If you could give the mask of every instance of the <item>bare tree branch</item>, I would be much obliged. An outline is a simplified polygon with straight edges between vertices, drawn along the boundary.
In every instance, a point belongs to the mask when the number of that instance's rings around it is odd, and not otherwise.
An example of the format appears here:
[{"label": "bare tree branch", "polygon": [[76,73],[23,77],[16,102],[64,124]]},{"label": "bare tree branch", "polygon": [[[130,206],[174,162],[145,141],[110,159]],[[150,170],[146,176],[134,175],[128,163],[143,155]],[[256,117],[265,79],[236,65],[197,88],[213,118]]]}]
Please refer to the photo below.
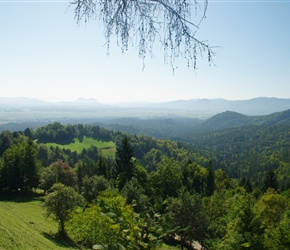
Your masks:
[{"label": "bare tree branch", "polygon": [[[164,50],[164,57],[166,62],[169,57],[169,61],[173,69],[177,67],[179,57],[184,58],[187,62],[188,67],[192,67],[197,68],[197,57],[206,52],[209,64],[212,62],[212,58],[213,52],[209,44],[196,38],[196,34],[202,21],[206,16],[208,0],[204,0],[204,7],[200,18],[196,25],[191,18],[193,7],[196,11],[200,6],[197,0],[173,0],[75,0],[70,3],[75,8],[75,18],[79,25],[82,21],[87,22],[91,19],[98,19],[104,24],[104,35],[106,39],[107,48],[109,51],[111,37],[115,35],[119,46],[123,52],[128,50],[129,42],[139,47],[139,55],[143,62],[148,52],[153,55],[153,48],[157,37]],[[137,39],[134,44],[133,38]]]}]

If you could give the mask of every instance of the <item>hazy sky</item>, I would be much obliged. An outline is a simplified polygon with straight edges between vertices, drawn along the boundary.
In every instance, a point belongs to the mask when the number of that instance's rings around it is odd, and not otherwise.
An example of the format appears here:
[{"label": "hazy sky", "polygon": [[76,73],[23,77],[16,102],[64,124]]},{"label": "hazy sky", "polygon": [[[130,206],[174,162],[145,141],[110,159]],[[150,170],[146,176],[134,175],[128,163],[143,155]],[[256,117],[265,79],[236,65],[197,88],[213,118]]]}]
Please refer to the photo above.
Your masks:
[{"label": "hazy sky", "polygon": [[73,100],[80,97],[87,98],[94,98],[104,103],[112,103],[134,101],[162,101],[184,99],[203,98],[248,99],[259,96],[286,98],[290,98],[290,1],[263,1],[223,0],[219,1],[209,0],[207,16],[196,35],[201,40],[208,40],[210,45],[220,47],[215,49],[216,55],[214,59],[216,66],[208,66],[206,58],[198,58],[198,70],[188,69],[185,61],[179,63],[179,67],[173,75],[171,66],[164,64],[163,54],[158,51],[154,52],[155,58],[148,57],[145,62],[145,68],[143,72],[143,63],[138,56],[138,48],[131,47],[127,53],[122,54],[115,44],[111,45],[110,55],[108,57],[103,34],[103,28],[98,21],[92,21],[88,24],[79,26],[75,23],[73,8],[68,8],[68,2],[55,0],[42,1],[8,0],[0,0],[0,97],[15,97],[22,96],[50,100]]}]

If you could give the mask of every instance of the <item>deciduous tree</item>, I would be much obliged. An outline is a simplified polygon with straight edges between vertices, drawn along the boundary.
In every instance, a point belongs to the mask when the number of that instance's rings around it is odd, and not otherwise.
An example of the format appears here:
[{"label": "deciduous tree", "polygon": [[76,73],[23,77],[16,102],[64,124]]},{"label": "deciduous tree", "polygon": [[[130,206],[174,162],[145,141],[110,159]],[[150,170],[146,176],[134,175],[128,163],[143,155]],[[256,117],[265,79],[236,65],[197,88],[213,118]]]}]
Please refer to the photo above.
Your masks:
[{"label": "deciduous tree", "polygon": [[161,162],[157,165],[157,171],[150,174],[150,183],[153,189],[153,191],[154,195],[159,196],[160,196],[164,199],[171,196],[172,197],[177,197],[178,193],[178,191],[182,186],[182,176],[181,165],[178,161],[171,159],[167,157],[163,157]]},{"label": "deciduous tree", "polygon": [[67,224],[69,234],[74,240],[83,244],[91,248],[94,244],[98,244],[109,249],[118,249],[116,245],[127,245],[128,241],[126,236],[132,227],[133,219],[133,211],[132,206],[126,204],[125,198],[113,191],[106,191],[97,198],[96,203],[91,205],[83,211],[77,211],[73,213],[71,219]]},{"label": "deciduous tree", "polygon": [[169,198],[167,210],[168,211],[171,225],[171,228],[175,230],[173,231],[180,236],[181,240],[181,248],[182,250],[188,241],[189,245],[195,240],[202,241],[205,237],[206,220],[204,220],[202,205],[202,200],[200,195],[196,193],[192,194],[184,189],[179,192],[178,198]]},{"label": "deciduous tree", "polygon": [[45,192],[49,190],[55,183],[61,183],[67,186],[71,186],[72,187],[77,188],[77,177],[76,173],[66,162],[59,160],[50,165],[50,166],[44,169],[41,175],[40,183],[40,187],[44,189]]},{"label": "deciduous tree", "polygon": [[81,192],[84,198],[89,202],[90,202],[96,198],[100,193],[101,192],[105,190],[110,188],[110,184],[109,181],[102,176],[98,176],[96,175],[91,177],[87,176],[84,177],[82,183]]},{"label": "deciduous tree", "polygon": [[52,192],[48,194],[45,198],[45,201],[44,206],[46,210],[48,218],[50,216],[54,219],[59,222],[59,232],[62,236],[66,234],[65,229],[65,223],[69,218],[69,212],[73,210],[78,207],[84,206],[85,202],[82,196],[75,191],[72,187],[67,187],[60,183],[58,183],[53,185],[51,190]]},{"label": "deciduous tree", "polygon": [[258,201],[255,203],[253,211],[254,211],[253,228],[253,233],[251,239],[252,240],[251,245],[254,249],[259,249],[264,247],[265,241],[266,232],[275,228],[278,226],[285,211],[287,207],[287,198],[281,195],[276,193],[273,189],[268,189],[268,191],[260,197]]}]

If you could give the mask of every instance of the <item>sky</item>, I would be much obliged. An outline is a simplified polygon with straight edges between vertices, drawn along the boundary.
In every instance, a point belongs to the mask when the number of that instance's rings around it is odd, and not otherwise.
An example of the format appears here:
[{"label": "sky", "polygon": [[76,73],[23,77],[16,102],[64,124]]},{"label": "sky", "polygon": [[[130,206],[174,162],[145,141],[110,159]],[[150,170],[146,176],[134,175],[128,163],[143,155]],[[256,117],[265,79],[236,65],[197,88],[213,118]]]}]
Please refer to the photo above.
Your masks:
[{"label": "sky", "polygon": [[68,8],[70,2],[61,0],[0,0],[0,97],[26,97],[54,101],[69,101],[81,98],[96,98],[100,103],[157,102],[203,98],[222,98],[230,100],[243,100],[260,97],[290,98],[290,0],[281,1],[237,0],[209,0],[207,13],[195,37],[206,42],[215,47],[214,65],[208,66],[206,55],[198,57],[197,70],[188,67],[185,61],[179,62],[178,69],[173,72],[169,64],[164,63],[164,56],[158,48],[154,52],[154,56],[145,58],[145,69],[138,55],[138,47],[131,47],[123,54],[114,41],[111,45],[108,55],[103,34],[103,26],[97,21],[92,20],[87,24],[76,25],[73,7]]}]

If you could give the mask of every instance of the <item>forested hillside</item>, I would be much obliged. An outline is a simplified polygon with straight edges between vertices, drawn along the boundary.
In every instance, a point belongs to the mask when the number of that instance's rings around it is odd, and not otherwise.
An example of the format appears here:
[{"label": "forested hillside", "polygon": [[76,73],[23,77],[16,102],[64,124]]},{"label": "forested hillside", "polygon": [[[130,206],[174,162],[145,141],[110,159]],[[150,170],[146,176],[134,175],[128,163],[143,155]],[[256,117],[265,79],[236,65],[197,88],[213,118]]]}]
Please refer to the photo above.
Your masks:
[{"label": "forested hillside", "polygon": [[210,118],[203,123],[203,125],[214,130],[245,126],[248,125],[262,125],[266,126],[275,125],[285,125],[290,124],[290,109],[285,111],[281,112],[274,113],[269,115],[259,116],[248,116],[240,114],[236,112],[227,111],[216,115]]},{"label": "forested hillside", "polygon": [[140,119],[129,119],[115,120],[115,124],[105,125],[108,127],[125,131],[132,134],[145,133],[149,136],[155,136],[159,138],[165,138],[180,142],[185,143],[191,148],[212,160],[213,169],[223,168],[230,176],[238,179],[247,178],[256,183],[261,182],[263,177],[267,171],[276,171],[279,176],[280,186],[288,185],[287,169],[289,160],[289,142],[290,120],[290,110],[285,111],[263,116],[247,116],[235,112],[227,111],[216,115],[204,121],[199,120],[171,118],[161,120],[153,119],[144,121]]},{"label": "forested hillside", "polygon": [[[21,132],[2,131],[0,135],[0,191],[6,195],[26,195],[36,192],[43,194],[45,212],[59,224],[59,236],[85,248],[97,247],[104,249],[159,249],[163,243],[179,245],[183,248],[192,249],[198,244],[191,242],[198,241],[208,249],[288,249],[290,245],[289,224],[290,209],[289,204],[289,170],[290,158],[289,145],[290,127],[285,123],[277,123],[273,125],[267,121],[268,125],[250,125],[217,130],[203,130],[198,133],[188,133],[187,137],[179,135],[179,142],[106,129],[97,125],[64,125],[58,122],[34,129],[28,128]],[[169,132],[177,123],[168,123]],[[5,240],[9,239],[10,235],[5,235]],[[288,119],[286,114],[283,119]],[[110,149],[110,154],[105,153]]]}]

